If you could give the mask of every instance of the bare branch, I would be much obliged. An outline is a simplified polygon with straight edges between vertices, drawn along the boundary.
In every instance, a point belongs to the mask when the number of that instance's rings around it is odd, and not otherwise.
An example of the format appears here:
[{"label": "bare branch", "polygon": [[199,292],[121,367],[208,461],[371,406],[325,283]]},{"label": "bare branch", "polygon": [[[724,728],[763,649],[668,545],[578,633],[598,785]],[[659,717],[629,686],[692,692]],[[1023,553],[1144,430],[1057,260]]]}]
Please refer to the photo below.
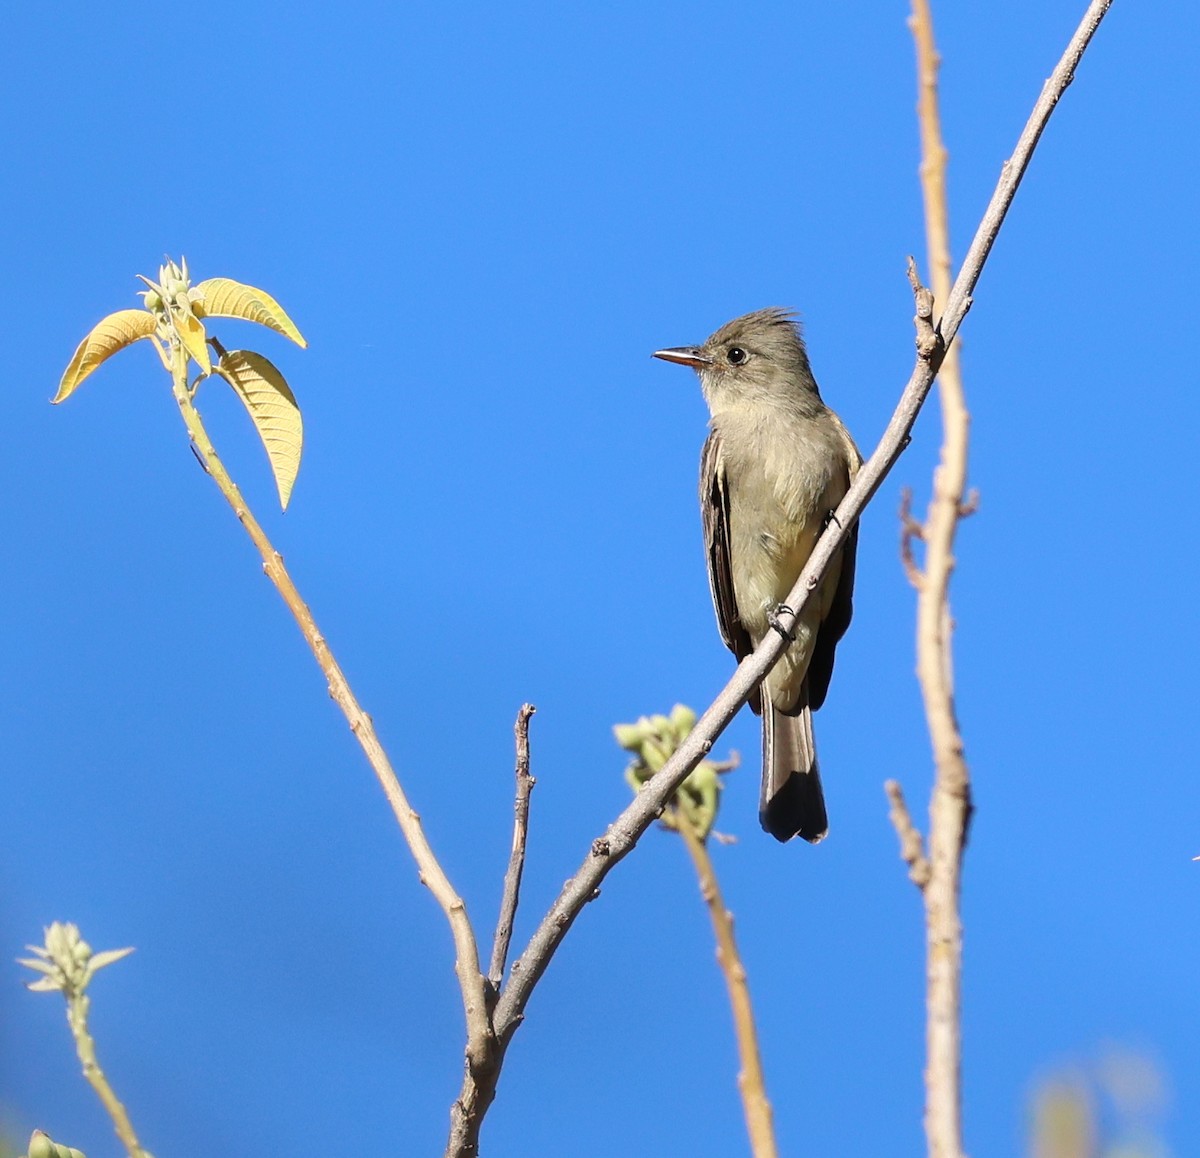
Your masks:
[{"label": "bare branch", "polygon": [[[943,442],[924,528],[925,551],[923,581],[917,592],[917,668],[934,755],[935,779],[931,804],[929,858],[911,859],[916,831],[910,819],[901,845],[911,876],[920,885],[925,907],[927,974],[926,1017],[927,1044],[925,1130],[930,1158],[963,1158],[961,1095],[961,980],[962,928],[959,907],[962,860],[970,811],[970,779],[954,708],[949,585],[955,562],[953,551],[966,479],[969,426],[956,347],[947,352],[938,382],[943,419]],[[929,0],[914,0],[910,24],[916,47],[918,79],[918,115],[922,145],[921,174],[929,258],[935,298],[944,304],[950,293],[951,266],[945,180],[946,152],[941,135],[937,85],[939,64]],[[901,829],[908,814],[897,784],[890,793],[893,822]]]},{"label": "bare branch", "polygon": [[889,817],[900,841],[902,858],[908,866],[910,879],[923,892],[929,880],[930,866],[925,854],[923,840],[911,817],[900,784],[895,780],[887,780],[884,787],[891,805]]},{"label": "bare branch", "polygon": [[518,903],[524,864],[531,792],[537,780],[530,774],[529,722],[536,709],[533,705],[526,703],[519,710],[514,727],[516,750],[515,776],[516,784],[514,831],[510,858],[505,877],[499,917],[494,939],[489,975],[489,980],[494,994],[498,994],[502,983]]},{"label": "bare branch", "polygon": [[733,930],[733,916],[726,908],[706,845],[682,810],[676,809],[675,826],[683,839],[697,872],[702,897],[708,909],[717,944],[717,959],[726,983],[733,1015],[740,1065],[738,1080],[753,1158],[776,1158],[777,1150],[770,1103],[767,1097],[754,1017],[745,970],[738,952]]},{"label": "bare branch", "polygon": [[[755,689],[783,651],[786,631],[792,627],[846,536],[898,458],[942,361],[936,349],[928,360],[919,358],[878,446],[863,467],[815,547],[786,603],[797,615],[779,614],[782,631],[768,633],[755,651],[744,660],[670,760],[612,824],[564,888],[519,958],[520,976],[515,973],[497,1008],[496,1031],[503,1040],[514,1030],[530,994],[569,927],[604,877],[628,852]],[[953,288],[940,327],[944,343],[950,344],[969,307],[972,293],[1045,124],[1070,80],[1087,43],[1112,0],[1094,0],[1082,25],[1043,91],[1009,161],[1004,165],[999,182]]]},{"label": "bare branch", "polygon": [[[925,1131],[930,1158],[962,1158],[961,1029],[962,924],[960,910],[962,864],[972,810],[970,775],[955,709],[949,584],[955,567],[954,547],[959,522],[978,507],[978,494],[965,497],[970,419],[964,397],[956,347],[948,347],[938,380],[943,420],[943,443],[922,533],[925,549],[917,602],[917,672],[925,708],[935,767],[927,858],[895,781],[887,784],[892,816],[912,878],[921,888],[925,909],[927,972],[927,1049]],[[913,0],[912,30],[917,54],[919,119],[922,145],[921,176],[934,300],[945,310],[941,331],[948,341],[959,301],[966,303],[961,275],[952,289],[945,173],[947,155],[941,135],[937,88],[939,64],[929,0]],[[1094,0],[1044,91],[1018,145],[1017,156],[1032,150],[1053,107],[1073,77],[1074,70],[1112,0]],[[964,269],[990,245],[1000,224],[995,197],[964,263]],[[923,343],[918,317],[918,345]]]},{"label": "bare branch", "polygon": [[[787,630],[791,628],[847,535],[907,445],[910,431],[970,304],[971,296],[1040,136],[1111,1],[1095,0],[1037,101],[1010,160],[1002,167],[1000,179],[950,294],[939,327],[942,343],[926,358],[919,358],[876,450],[859,471],[851,487],[821,537],[786,602],[796,613],[779,612],[781,631],[767,633],[759,647],[739,665],[734,674],[668,762],[594,843],[577,872],[569,879],[514,965],[494,1012],[493,1023],[498,1044],[497,1064],[523,1017],[525,1006],[567,931],[612,868],[624,858],[691,771],[710,751],[713,743],[781,655]],[[462,1092],[453,1107],[451,1136],[445,1153],[454,1158],[477,1154],[480,1122],[494,1095],[494,1074],[484,1087],[475,1084],[469,1071]]]},{"label": "bare branch", "polygon": [[283,556],[275,549],[218,456],[187,388],[187,356],[179,347],[172,367],[173,391],[195,451],[263,558],[263,569],[293,615],[327,681],[330,696],[341,709],[377,777],[418,868],[419,878],[430,890],[447,918],[456,948],[455,969],[462,997],[467,1031],[467,1056],[469,1064],[481,1065],[493,1054],[491,1026],[475,936],[464,904],[437,859],[422,828],[420,818],[407,799],[370,718],[362,708],[284,564]]}]

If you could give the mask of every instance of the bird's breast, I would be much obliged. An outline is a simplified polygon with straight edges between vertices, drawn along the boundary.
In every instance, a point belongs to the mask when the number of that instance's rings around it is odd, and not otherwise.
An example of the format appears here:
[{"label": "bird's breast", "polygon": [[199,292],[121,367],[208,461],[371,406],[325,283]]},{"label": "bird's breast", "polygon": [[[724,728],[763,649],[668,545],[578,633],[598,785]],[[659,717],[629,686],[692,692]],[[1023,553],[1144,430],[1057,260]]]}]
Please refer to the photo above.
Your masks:
[{"label": "bird's breast", "polygon": [[730,509],[730,560],[739,618],[756,640],[766,631],[767,611],[786,599],[822,530],[828,513],[841,499],[848,483],[848,470],[840,440],[817,419],[769,411],[721,415],[713,418],[720,437]]}]

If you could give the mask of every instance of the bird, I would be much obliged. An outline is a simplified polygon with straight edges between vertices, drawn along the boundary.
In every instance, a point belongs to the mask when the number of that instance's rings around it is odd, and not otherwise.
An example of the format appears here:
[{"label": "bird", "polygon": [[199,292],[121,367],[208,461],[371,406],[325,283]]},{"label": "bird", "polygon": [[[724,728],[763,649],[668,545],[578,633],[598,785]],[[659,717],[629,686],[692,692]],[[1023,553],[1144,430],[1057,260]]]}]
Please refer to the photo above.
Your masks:
[{"label": "bird", "polygon": [[[847,491],[863,460],[843,421],[822,401],[794,311],[772,306],[728,321],[700,345],[659,349],[652,356],[695,369],[711,418],[701,457],[699,494],[710,590],[721,637],[740,663],[772,629],[783,630],[777,617],[822,532]],[[854,525],[787,636],[790,642],[749,703],[762,718],[763,760],[759,815],[763,829],[782,843],[796,836],[815,844],[827,835],[828,824],[811,716],[826,700],[837,646],[852,619],[858,524]]]}]

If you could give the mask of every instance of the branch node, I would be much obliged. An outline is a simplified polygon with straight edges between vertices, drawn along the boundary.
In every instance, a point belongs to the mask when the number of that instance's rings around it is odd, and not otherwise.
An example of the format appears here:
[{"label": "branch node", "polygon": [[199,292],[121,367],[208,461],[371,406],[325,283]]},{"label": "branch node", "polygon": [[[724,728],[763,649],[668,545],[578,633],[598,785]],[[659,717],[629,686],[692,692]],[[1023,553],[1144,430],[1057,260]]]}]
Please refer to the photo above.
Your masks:
[{"label": "branch node", "polygon": [[924,361],[929,361],[942,340],[932,324],[934,302],[933,293],[921,283],[918,275],[914,258],[910,255],[907,261],[907,275],[914,294],[916,312],[914,319],[916,330],[916,345],[919,357]]}]

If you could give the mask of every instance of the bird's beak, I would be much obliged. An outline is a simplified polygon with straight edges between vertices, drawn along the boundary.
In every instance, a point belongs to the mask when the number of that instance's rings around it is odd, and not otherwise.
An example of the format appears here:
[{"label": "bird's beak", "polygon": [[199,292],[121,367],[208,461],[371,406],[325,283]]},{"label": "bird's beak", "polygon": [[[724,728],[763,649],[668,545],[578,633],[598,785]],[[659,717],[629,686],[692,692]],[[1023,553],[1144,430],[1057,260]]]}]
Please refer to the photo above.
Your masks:
[{"label": "bird's beak", "polygon": [[679,347],[659,350],[654,352],[652,356],[659,359],[691,367],[698,370],[711,365],[713,360],[702,352],[699,347]]}]

